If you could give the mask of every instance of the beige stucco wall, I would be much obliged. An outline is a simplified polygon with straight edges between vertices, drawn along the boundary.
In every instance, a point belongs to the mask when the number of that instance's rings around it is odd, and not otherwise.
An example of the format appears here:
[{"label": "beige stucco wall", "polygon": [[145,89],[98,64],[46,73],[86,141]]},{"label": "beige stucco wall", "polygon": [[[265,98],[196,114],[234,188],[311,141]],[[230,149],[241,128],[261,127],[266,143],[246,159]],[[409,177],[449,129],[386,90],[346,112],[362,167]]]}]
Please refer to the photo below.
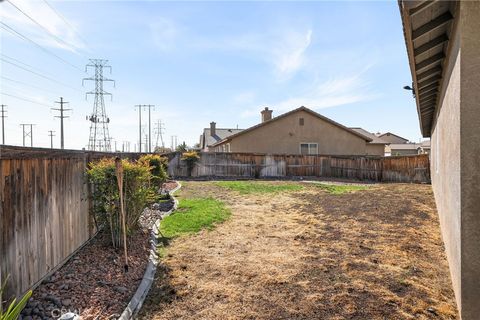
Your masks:
[{"label": "beige stucco wall", "polygon": [[461,43],[461,75],[460,132],[460,159],[461,167],[460,171],[461,189],[461,237],[462,241],[461,264],[462,277],[461,281],[462,287],[462,319],[480,319],[480,313],[480,1],[462,1],[460,13]]},{"label": "beige stucco wall", "polygon": [[451,50],[448,54],[440,100],[432,133],[431,156],[431,177],[445,245],[458,307],[463,320],[479,320],[480,310],[480,166],[480,14],[480,2],[467,1],[460,3],[453,32],[451,36]]},{"label": "beige stucco wall", "polygon": [[366,148],[368,156],[369,155],[373,155],[384,156],[385,154],[385,145],[383,144],[367,144]]},{"label": "beige stucco wall", "polygon": [[461,251],[460,240],[461,236],[460,181],[460,83],[460,42],[457,34],[451,39],[453,46],[445,76],[443,98],[440,103],[431,138],[432,143],[431,164],[431,178],[441,225],[442,234],[450,267],[454,289],[456,293],[457,303],[460,307],[461,294],[460,271],[461,261],[460,257]]},{"label": "beige stucco wall", "polygon": [[[383,155],[383,148],[371,149],[367,150],[366,141],[360,137],[319,118],[307,112],[301,110],[286,117],[282,118],[233,138],[230,142],[230,152],[270,153],[273,154],[300,154],[300,143],[318,143],[318,154],[345,155],[363,155],[370,154],[371,150],[377,150],[379,155]],[[299,126],[299,118],[304,118],[304,126]]]}]

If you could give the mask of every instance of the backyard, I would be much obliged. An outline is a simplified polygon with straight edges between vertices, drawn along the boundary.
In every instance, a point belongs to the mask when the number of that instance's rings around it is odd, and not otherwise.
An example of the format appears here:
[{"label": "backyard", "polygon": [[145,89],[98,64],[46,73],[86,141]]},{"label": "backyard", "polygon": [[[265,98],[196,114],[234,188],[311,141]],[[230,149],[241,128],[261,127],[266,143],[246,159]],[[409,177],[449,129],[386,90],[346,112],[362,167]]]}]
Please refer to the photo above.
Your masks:
[{"label": "backyard", "polygon": [[153,285],[140,314],[141,319],[405,319],[456,319],[457,315],[448,267],[444,252],[431,186],[414,184],[385,184],[357,185],[296,182],[186,182],[178,195],[180,202],[179,211],[162,221],[162,230],[166,238],[165,247],[161,251],[162,259]]}]

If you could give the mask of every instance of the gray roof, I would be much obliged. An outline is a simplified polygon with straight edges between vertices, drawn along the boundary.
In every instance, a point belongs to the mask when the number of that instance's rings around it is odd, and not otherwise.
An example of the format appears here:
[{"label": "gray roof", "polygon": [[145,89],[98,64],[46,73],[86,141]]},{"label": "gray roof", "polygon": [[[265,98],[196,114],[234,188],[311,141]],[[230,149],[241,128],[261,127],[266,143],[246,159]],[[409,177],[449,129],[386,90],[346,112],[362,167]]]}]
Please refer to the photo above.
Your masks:
[{"label": "gray roof", "polygon": [[362,128],[354,127],[356,128],[350,128],[350,129],[367,137],[371,139],[372,141],[369,142],[369,144],[389,144],[389,142],[384,141],[384,140],[372,133]]},{"label": "gray roof", "polygon": [[216,128],[215,130],[215,134],[213,137],[210,133],[210,128],[205,128],[203,134],[206,140],[205,142],[205,146],[210,146],[232,135],[240,132],[244,130],[245,129],[236,129],[220,128]]}]

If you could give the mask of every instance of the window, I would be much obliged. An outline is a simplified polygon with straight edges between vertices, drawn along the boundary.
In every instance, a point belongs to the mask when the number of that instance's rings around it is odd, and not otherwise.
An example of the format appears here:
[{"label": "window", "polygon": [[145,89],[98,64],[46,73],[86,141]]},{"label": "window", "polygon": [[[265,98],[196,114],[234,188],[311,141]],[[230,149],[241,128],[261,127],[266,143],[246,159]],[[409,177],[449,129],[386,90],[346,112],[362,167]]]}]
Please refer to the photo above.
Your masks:
[{"label": "window", "polygon": [[226,146],[226,152],[230,152],[231,151],[230,148],[230,143],[227,143]]},{"label": "window", "polygon": [[318,154],[318,144],[316,143],[301,143],[300,146],[300,153],[304,155],[307,155]]},{"label": "window", "polygon": [[299,118],[299,125],[302,126],[304,125],[304,118]]}]

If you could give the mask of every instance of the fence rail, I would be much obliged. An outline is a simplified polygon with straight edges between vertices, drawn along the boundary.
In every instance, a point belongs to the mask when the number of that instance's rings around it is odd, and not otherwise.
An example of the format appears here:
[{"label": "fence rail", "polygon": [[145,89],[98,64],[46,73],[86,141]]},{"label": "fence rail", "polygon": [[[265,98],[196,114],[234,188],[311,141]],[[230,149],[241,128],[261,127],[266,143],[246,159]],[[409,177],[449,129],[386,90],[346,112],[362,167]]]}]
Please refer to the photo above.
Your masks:
[{"label": "fence rail", "polygon": [[[191,172],[191,177],[259,178],[266,177],[316,177],[350,179],[383,182],[399,182],[430,183],[429,155],[423,155],[392,157],[344,156],[314,155],[276,155],[241,153],[200,153],[200,159]],[[181,159],[181,153],[169,153],[169,174],[174,177],[189,177],[188,167]]]},{"label": "fence rail", "polygon": [[[15,147],[11,146],[0,146],[0,279],[4,280],[10,274],[6,297],[13,295],[18,296],[39,281],[64,262],[68,257],[85,243],[96,231],[90,217],[89,211],[91,204],[90,187],[85,176],[87,165],[90,161],[105,157],[115,157],[117,153],[101,153],[97,152]],[[138,157],[138,154],[122,154],[122,157]]]}]

